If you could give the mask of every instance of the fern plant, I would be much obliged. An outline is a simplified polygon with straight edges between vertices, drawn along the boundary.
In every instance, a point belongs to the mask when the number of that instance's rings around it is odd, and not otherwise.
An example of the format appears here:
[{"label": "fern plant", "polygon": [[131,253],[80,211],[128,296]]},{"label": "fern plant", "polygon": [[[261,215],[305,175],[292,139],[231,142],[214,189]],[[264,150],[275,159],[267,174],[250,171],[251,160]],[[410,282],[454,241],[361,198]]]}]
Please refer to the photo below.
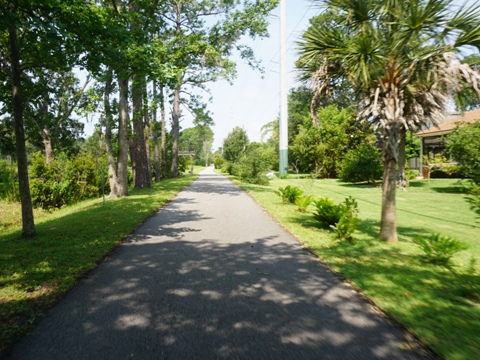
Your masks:
[{"label": "fern plant", "polygon": [[413,239],[413,242],[419,246],[423,250],[424,254],[423,256],[425,261],[432,264],[450,267],[450,263],[451,259],[457,252],[468,249],[468,245],[456,239],[447,236],[443,236],[437,233],[435,233],[426,238],[418,237]]},{"label": "fern plant", "polygon": [[331,226],[336,226],[340,220],[344,215],[350,217],[356,217],[358,210],[358,205],[355,199],[351,197],[346,198],[343,203],[339,204],[335,204],[333,200],[326,198],[322,197],[315,201],[316,211],[313,216],[316,220],[320,222],[322,226],[327,228]]},{"label": "fern plant", "polygon": [[294,204],[299,197],[303,194],[303,191],[299,188],[295,186],[288,185],[284,188],[279,188],[279,190],[274,192],[281,197],[283,202],[287,204],[289,203]]},{"label": "fern plant", "polygon": [[357,217],[348,214],[344,214],[340,219],[336,225],[329,225],[337,234],[338,238],[344,240],[354,243],[353,236],[354,231],[357,229],[360,221]]},{"label": "fern plant", "polygon": [[298,207],[298,211],[304,213],[305,213],[308,207],[314,201],[314,197],[311,195],[305,195],[298,197],[295,201],[295,203]]}]

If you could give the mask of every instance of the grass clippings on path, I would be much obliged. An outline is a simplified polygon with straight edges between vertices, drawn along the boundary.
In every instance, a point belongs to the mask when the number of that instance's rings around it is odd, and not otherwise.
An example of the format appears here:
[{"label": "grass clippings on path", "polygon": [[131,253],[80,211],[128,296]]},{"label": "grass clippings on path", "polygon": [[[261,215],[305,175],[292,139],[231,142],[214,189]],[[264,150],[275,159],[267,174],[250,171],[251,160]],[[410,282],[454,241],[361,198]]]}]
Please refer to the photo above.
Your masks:
[{"label": "grass clippings on path", "polygon": [[[480,224],[466,202],[461,185],[457,180],[435,179],[428,181],[413,181],[407,192],[397,191],[397,212],[399,243],[391,244],[379,240],[381,204],[381,189],[379,185],[352,185],[333,180],[291,179],[284,180],[274,179],[269,187],[238,183],[246,190],[280,223],[334,270],[350,281],[375,303],[442,356],[448,359],[460,359],[469,360],[477,358],[480,351]],[[312,216],[313,205],[306,214],[299,213],[296,206],[283,204],[280,197],[274,194],[274,190],[287,185],[299,186],[308,195],[327,197],[339,202],[352,195],[358,202],[362,222],[360,228],[354,235],[356,243],[352,244],[338,240],[333,232],[319,228]],[[454,237],[468,244],[469,249],[454,256],[455,271],[422,262],[420,249],[411,240],[417,236],[426,236],[435,232]],[[473,257],[477,262],[476,274],[468,274],[469,262]]]},{"label": "grass clippings on path", "polygon": [[151,189],[131,191],[130,196],[116,199],[108,199],[104,208],[101,199],[90,200],[49,213],[43,213],[36,221],[37,236],[30,240],[20,240],[20,228],[14,226],[0,230],[0,355],[5,352],[11,343],[30,328],[38,317],[43,315],[45,311],[63,296],[86,272],[95,267],[97,263],[148,217],[167,202],[177,193],[192,183],[197,178],[195,174],[176,179],[166,180],[159,183],[154,183]]}]

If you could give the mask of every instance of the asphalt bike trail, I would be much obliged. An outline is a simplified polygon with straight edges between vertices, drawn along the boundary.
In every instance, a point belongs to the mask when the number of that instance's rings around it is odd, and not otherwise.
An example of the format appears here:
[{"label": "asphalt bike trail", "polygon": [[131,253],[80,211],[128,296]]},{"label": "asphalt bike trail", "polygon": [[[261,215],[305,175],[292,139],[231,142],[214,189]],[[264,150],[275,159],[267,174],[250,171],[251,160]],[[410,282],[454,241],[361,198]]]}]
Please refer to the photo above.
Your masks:
[{"label": "asphalt bike trail", "polygon": [[300,245],[293,237],[280,226],[248,195],[222,175],[217,175],[208,167],[191,186],[177,195],[175,199],[144,223],[95,269],[90,272],[38,323],[33,331],[14,346],[8,358],[41,360],[68,359],[355,359],[417,359],[434,358],[420,346],[414,346],[405,331],[379,312],[361,296]]}]

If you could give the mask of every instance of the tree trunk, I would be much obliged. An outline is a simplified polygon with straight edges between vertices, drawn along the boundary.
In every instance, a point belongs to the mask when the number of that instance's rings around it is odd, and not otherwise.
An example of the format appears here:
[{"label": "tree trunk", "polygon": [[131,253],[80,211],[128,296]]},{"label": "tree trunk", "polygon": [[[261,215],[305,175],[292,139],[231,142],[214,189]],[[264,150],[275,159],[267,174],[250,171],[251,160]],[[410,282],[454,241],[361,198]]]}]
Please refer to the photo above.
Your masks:
[{"label": "tree trunk", "polygon": [[114,198],[119,196],[119,184],[117,175],[117,171],[115,163],[115,159],[112,142],[112,127],[113,117],[111,108],[110,103],[110,95],[113,87],[112,80],[113,74],[110,68],[108,71],[108,77],[105,83],[104,96],[105,122],[105,139],[107,155],[108,165],[108,175],[110,188],[110,192],[109,197]]},{"label": "tree trunk", "polygon": [[392,242],[397,242],[398,240],[396,229],[396,163],[394,158],[390,157],[384,161],[383,183],[382,188],[382,201],[381,222],[380,239]]},{"label": "tree trunk", "polygon": [[128,141],[127,136],[129,120],[128,103],[128,80],[124,79],[118,79],[119,91],[119,119],[118,136],[119,148],[117,169],[118,185],[118,191],[117,196],[124,196],[128,195]]},{"label": "tree trunk", "polygon": [[[43,125],[40,134],[44,148],[45,157],[45,161],[48,166],[52,161],[53,161],[55,157],[52,140],[49,127],[47,126],[49,107],[49,95],[48,91],[44,91],[41,109],[39,116]],[[46,79],[42,79],[42,81],[47,81]]]},{"label": "tree trunk", "polygon": [[146,156],[148,171],[151,180],[152,171],[151,156],[151,151],[149,141],[151,135],[150,122],[149,115],[150,117],[148,98],[147,84],[144,80],[143,97],[143,101],[144,123],[145,131],[144,131],[146,151]]},{"label": "tree trunk", "polygon": [[166,122],[165,107],[164,90],[163,85],[160,89],[161,93],[160,108],[161,106],[161,173],[163,177],[166,177],[167,168],[166,157]]},{"label": "tree trunk", "polygon": [[390,91],[386,98],[387,104],[385,108],[385,123],[383,131],[383,154],[382,159],[384,164],[384,168],[382,190],[382,209],[381,220],[380,239],[392,242],[398,242],[396,227],[396,182],[397,178],[396,167],[398,160],[398,149],[403,125],[400,120],[402,113],[400,95],[396,87],[392,82]]},{"label": "tree trunk", "polygon": [[52,140],[50,132],[48,128],[48,126],[44,125],[42,131],[42,140],[44,147],[46,163],[48,165],[53,161],[55,157]]},{"label": "tree trunk", "polygon": [[153,130],[154,152],[154,162],[155,178],[155,182],[161,182],[160,163],[159,153],[158,134],[157,110],[158,107],[157,104],[158,104],[157,99],[157,91],[156,82],[154,79],[153,84],[153,96],[155,105],[153,109]]},{"label": "tree trunk", "polygon": [[134,73],[132,80],[132,92],[133,114],[133,135],[131,151],[132,149],[132,162],[134,165],[134,184],[135,188],[147,188],[151,186],[151,176],[149,170],[146,147],[144,134],[145,130],[143,118],[143,84],[144,80],[143,76]]},{"label": "tree trunk", "polygon": [[36,235],[33,213],[33,210],[29,185],[28,168],[23,119],[23,105],[21,81],[20,50],[19,49],[17,35],[17,27],[13,22],[9,28],[9,38],[12,84],[13,109],[14,125],[16,144],[16,149],[18,172],[18,177],[20,194],[22,217],[22,238],[30,238]]},{"label": "tree trunk", "polygon": [[407,133],[406,129],[402,126],[400,141],[398,151],[398,175],[397,186],[401,189],[405,190],[405,188],[409,186],[409,182],[406,173],[406,137]]},{"label": "tree trunk", "polygon": [[173,178],[178,177],[178,150],[179,130],[180,108],[180,80],[174,90],[174,100],[172,118],[172,135],[173,139],[172,152],[172,161],[171,170]]}]

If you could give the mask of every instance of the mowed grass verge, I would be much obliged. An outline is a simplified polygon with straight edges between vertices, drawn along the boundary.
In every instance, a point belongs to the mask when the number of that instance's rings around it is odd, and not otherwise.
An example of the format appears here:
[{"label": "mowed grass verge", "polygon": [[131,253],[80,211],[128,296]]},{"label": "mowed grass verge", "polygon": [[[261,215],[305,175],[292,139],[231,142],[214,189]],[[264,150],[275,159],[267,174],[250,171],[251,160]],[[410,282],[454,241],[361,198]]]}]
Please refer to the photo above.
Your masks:
[{"label": "mowed grass verge", "polygon": [[[397,191],[397,211],[399,244],[389,244],[378,240],[381,208],[381,186],[352,185],[333,180],[289,179],[284,180],[276,179],[267,187],[240,183],[273,217],[294,235],[307,247],[333,269],[347,279],[375,303],[443,357],[450,359],[476,359],[480,353],[480,224],[466,202],[462,186],[457,180],[439,179],[413,181],[407,192]],[[352,244],[338,240],[333,232],[319,228],[312,216],[314,206],[305,214],[298,212],[296,205],[284,205],[274,191],[287,185],[299,186],[307,195],[327,197],[341,203],[347,196],[352,196],[358,201],[361,226],[354,236],[356,243]],[[454,237],[468,244],[471,248],[454,256],[455,272],[422,262],[421,251],[411,240],[415,237],[428,235],[435,232]],[[468,271],[471,258],[477,259],[477,269],[475,275]]]},{"label": "mowed grass verge", "polygon": [[[131,191],[129,196],[117,199],[107,199],[105,208],[101,199],[91,200],[50,213],[42,212],[36,222],[37,237],[30,240],[21,240],[19,226],[0,229],[0,357],[12,342],[30,329],[36,319],[64,295],[86,272],[90,270],[129,234],[153,213],[196,179],[198,175],[188,175],[177,179],[165,180],[159,183],[154,183],[151,189]],[[0,205],[6,207],[6,203]]]}]

